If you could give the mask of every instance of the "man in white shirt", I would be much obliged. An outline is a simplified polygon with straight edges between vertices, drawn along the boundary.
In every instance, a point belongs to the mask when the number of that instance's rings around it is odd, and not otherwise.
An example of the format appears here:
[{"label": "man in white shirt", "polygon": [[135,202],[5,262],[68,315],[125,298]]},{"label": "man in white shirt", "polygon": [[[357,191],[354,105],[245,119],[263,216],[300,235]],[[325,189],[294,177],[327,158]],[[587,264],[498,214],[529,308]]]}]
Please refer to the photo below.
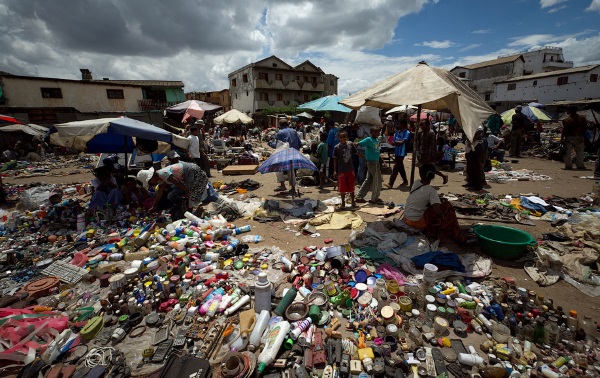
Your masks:
[{"label": "man in white shirt", "polygon": [[504,157],[504,151],[500,149],[500,145],[501,146],[504,139],[492,134],[489,129],[486,133],[487,146],[489,154],[488,155],[490,159],[495,159],[502,162]]},{"label": "man in white shirt", "polygon": [[192,133],[188,136],[189,144],[188,150],[189,152],[189,157],[194,160],[194,161],[198,166],[202,166],[200,151],[200,143],[198,135],[200,130],[195,126],[190,127],[190,133]]}]

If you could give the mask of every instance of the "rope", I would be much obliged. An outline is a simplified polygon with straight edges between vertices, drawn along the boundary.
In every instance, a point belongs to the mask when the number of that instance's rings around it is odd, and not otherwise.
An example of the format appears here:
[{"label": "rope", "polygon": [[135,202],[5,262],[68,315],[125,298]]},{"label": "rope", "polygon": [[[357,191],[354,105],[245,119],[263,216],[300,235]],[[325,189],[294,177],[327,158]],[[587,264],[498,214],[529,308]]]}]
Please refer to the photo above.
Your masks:
[{"label": "rope", "polygon": [[112,359],[113,352],[116,350],[112,347],[95,347],[88,352],[85,359],[85,364],[88,368],[92,368],[99,365],[105,366],[109,365]]}]

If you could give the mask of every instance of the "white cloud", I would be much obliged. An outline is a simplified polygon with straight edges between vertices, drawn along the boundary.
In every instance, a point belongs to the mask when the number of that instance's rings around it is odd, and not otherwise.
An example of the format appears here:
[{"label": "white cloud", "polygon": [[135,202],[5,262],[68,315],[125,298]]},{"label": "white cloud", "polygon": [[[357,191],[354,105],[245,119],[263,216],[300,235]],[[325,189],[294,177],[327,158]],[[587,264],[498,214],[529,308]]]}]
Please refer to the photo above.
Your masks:
[{"label": "white cloud", "polygon": [[570,60],[574,61],[574,65],[577,66],[595,64],[600,64],[600,34],[595,34],[597,35],[581,39],[573,38],[569,38],[559,42],[549,45],[563,48],[563,54],[566,60]]},{"label": "white cloud", "polygon": [[586,8],[586,12],[600,12],[600,0],[592,0],[592,1],[588,7]]},{"label": "white cloud", "polygon": [[476,43],[474,44],[470,44],[458,50],[462,52],[463,52],[467,51],[472,50],[481,46],[483,45],[480,43]]},{"label": "white cloud", "polygon": [[569,0],[540,0],[540,5],[542,9],[552,7],[558,4],[568,1]]},{"label": "white cloud", "polygon": [[423,46],[432,48],[436,48],[443,49],[451,47],[455,45],[455,43],[451,41],[447,40],[441,41],[437,41],[433,40],[435,41],[425,41],[421,43],[416,43],[415,46]]},{"label": "white cloud", "polygon": [[555,13],[568,7],[565,5],[561,5],[563,6],[554,7],[556,8],[551,8],[548,12],[548,13],[552,14],[550,13]]},{"label": "white cloud", "polygon": [[508,43],[508,47],[523,49],[527,49],[540,47],[554,43],[556,43],[572,38],[588,35],[595,32],[594,30],[583,30],[583,31],[576,33],[565,35],[541,34],[535,34],[524,36],[515,37],[510,39],[512,42]]},{"label": "white cloud", "polygon": [[491,30],[489,29],[477,29],[479,30],[475,30],[470,33],[477,34],[486,34],[491,33]]}]

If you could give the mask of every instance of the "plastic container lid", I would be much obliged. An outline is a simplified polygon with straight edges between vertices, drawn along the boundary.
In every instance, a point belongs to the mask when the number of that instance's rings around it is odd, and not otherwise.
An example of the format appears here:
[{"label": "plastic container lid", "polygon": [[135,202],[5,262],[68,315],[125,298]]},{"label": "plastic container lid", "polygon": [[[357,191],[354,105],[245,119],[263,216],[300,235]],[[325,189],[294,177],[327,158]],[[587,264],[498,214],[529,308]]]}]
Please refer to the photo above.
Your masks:
[{"label": "plastic container lid", "polygon": [[358,283],[355,285],[355,289],[362,292],[362,291],[366,291],[368,288],[367,284],[363,283]]},{"label": "plastic container lid", "polygon": [[365,283],[368,277],[367,273],[364,270],[360,269],[356,271],[354,275],[355,281],[358,283]]},{"label": "plastic container lid", "polygon": [[577,311],[575,310],[570,310],[569,312],[569,316],[575,318],[577,318]]},{"label": "plastic container lid", "polygon": [[388,319],[394,316],[394,310],[389,306],[384,306],[381,310],[381,314],[384,318]]}]

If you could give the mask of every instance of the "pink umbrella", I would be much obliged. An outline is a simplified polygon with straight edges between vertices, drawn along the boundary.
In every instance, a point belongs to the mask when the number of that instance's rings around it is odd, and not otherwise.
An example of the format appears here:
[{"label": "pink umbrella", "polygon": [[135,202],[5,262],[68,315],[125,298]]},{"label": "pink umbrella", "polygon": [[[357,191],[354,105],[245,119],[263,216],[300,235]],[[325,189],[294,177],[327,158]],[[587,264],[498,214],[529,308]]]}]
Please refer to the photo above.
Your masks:
[{"label": "pink umbrella", "polygon": [[194,117],[197,119],[202,119],[203,116],[205,112],[205,110],[201,108],[199,104],[198,103],[194,101],[188,106],[182,119],[182,123],[185,123],[188,118],[190,117]]}]

